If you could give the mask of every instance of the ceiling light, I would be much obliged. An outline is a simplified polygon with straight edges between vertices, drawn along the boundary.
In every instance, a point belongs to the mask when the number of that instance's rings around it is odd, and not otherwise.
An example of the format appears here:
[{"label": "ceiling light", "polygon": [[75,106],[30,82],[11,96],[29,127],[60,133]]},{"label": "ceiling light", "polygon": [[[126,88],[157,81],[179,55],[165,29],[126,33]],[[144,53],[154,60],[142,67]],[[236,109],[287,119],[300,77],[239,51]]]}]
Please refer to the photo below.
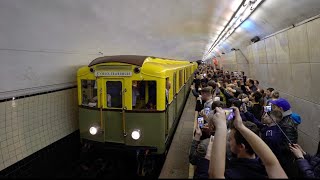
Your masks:
[{"label": "ceiling light", "polygon": [[[205,55],[204,58],[206,58],[217,45],[220,46],[223,41],[227,41],[226,40],[242,23],[251,15],[258,5],[259,5],[265,0],[243,0],[241,4],[238,6],[237,10],[234,14],[232,18],[233,19],[230,19],[228,23],[223,30],[219,35],[215,41],[211,46]],[[236,9],[233,6],[235,5],[233,4],[232,9]],[[238,3],[239,2],[235,2],[233,3]]]}]

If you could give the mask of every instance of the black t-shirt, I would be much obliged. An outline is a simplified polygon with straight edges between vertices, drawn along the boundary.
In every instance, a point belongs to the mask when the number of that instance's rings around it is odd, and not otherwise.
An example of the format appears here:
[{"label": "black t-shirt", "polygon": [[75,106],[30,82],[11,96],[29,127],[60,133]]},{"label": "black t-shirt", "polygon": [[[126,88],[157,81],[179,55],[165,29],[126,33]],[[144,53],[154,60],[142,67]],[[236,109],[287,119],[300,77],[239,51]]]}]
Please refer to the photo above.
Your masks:
[{"label": "black t-shirt", "polygon": [[197,100],[195,110],[196,111],[200,112],[204,107],[204,105],[206,101],[202,100],[202,104],[200,100]]},{"label": "black t-shirt", "polygon": [[193,79],[195,80],[193,81],[195,85],[195,89],[198,93],[198,89],[201,83],[201,80],[196,78],[197,79]]},{"label": "black t-shirt", "polygon": [[263,107],[259,104],[254,104],[252,108],[252,112],[256,119],[257,119],[261,121],[261,119],[263,111]]}]

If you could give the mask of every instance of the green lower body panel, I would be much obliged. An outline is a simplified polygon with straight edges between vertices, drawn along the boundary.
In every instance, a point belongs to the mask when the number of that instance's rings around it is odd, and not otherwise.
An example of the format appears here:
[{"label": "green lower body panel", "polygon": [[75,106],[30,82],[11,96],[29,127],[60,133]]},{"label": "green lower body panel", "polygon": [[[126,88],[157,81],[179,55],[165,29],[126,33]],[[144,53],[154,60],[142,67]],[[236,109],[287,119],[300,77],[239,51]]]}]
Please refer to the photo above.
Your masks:
[{"label": "green lower body panel", "polygon": [[[184,107],[185,102],[188,97],[190,85],[192,83],[192,79],[191,78],[176,96],[167,108],[167,110],[162,112],[150,111],[131,111],[103,110],[102,115],[99,109],[90,108],[79,106],[79,126],[81,139],[108,144],[115,144],[122,145],[116,147],[151,147],[157,149],[157,154],[163,154],[170,143],[169,143],[172,138],[178,123],[179,119]],[[140,131],[140,138],[136,140],[133,139],[131,135],[133,131]],[[92,135],[88,131],[92,127],[99,128],[98,134]]]},{"label": "green lower body panel", "polygon": [[[123,144],[129,146],[140,146],[157,147],[157,153],[162,153],[165,151],[166,127],[166,116],[165,112],[150,112],[146,113],[142,112],[134,112],[126,111],[123,115],[123,111],[103,111],[102,114],[103,123],[103,128],[100,127],[100,110],[90,109],[79,107],[79,120],[80,134],[81,138],[93,141],[115,143]],[[91,135],[89,132],[89,128],[93,126],[98,127],[102,130],[95,135]],[[134,140],[131,135],[133,131],[140,131],[140,137],[138,140]],[[125,132],[124,129],[124,125],[122,119],[124,114],[125,120]]]}]

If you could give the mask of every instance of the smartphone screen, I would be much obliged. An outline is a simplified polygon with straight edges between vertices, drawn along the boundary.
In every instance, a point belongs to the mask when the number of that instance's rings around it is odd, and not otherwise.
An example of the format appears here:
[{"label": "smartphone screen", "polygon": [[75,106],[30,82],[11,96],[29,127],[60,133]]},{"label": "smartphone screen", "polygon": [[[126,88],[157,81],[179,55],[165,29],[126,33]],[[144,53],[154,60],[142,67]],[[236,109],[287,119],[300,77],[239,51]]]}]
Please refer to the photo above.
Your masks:
[{"label": "smartphone screen", "polygon": [[207,116],[208,116],[211,110],[210,108],[204,108],[204,112],[206,115]]},{"label": "smartphone screen", "polygon": [[264,112],[270,112],[272,110],[271,107],[272,106],[264,106]]},{"label": "smartphone screen", "polygon": [[241,112],[242,111],[245,111],[246,109],[246,104],[244,103],[242,103],[240,107]]},{"label": "smartphone screen", "polygon": [[234,117],[235,116],[232,108],[223,108],[224,112],[225,110],[226,116],[227,121],[229,121],[233,119]]},{"label": "smartphone screen", "polygon": [[200,128],[202,128],[204,125],[204,118],[202,117],[198,117],[198,123]]}]

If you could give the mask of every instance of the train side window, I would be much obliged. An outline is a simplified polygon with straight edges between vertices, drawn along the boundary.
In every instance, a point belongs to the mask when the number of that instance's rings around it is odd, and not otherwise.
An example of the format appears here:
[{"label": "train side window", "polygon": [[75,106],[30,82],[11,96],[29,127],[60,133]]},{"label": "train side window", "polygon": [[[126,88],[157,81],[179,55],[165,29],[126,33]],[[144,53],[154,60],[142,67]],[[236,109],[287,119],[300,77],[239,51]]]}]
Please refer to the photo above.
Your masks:
[{"label": "train side window", "polygon": [[122,82],[120,81],[108,81],[106,82],[107,96],[107,107],[110,108],[122,108]]},{"label": "train side window", "polygon": [[179,88],[181,88],[183,84],[183,70],[180,70],[179,73]]},{"label": "train side window", "polygon": [[97,106],[98,99],[97,98],[97,84],[96,80],[81,80],[81,84],[82,98],[82,105],[86,106],[95,107]]},{"label": "train side window", "polygon": [[171,83],[169,79],[170,78],[166,78],[165,94],[165,98],[166,102],[165,100],[166,104],[165,103],[166,107],[169,103],[170,97],[169,99],[170,95]]},{"label": "train side window", "polygon": [[132,109],[156,109],[156,105],[157,101],[156,102],[157,94],[157,88],[156,81],[132,81]]},{"label": "train side window", "polygon": [[173,78],[173,96],[175,96],[176,92],[176,73],[174,73]]}]

